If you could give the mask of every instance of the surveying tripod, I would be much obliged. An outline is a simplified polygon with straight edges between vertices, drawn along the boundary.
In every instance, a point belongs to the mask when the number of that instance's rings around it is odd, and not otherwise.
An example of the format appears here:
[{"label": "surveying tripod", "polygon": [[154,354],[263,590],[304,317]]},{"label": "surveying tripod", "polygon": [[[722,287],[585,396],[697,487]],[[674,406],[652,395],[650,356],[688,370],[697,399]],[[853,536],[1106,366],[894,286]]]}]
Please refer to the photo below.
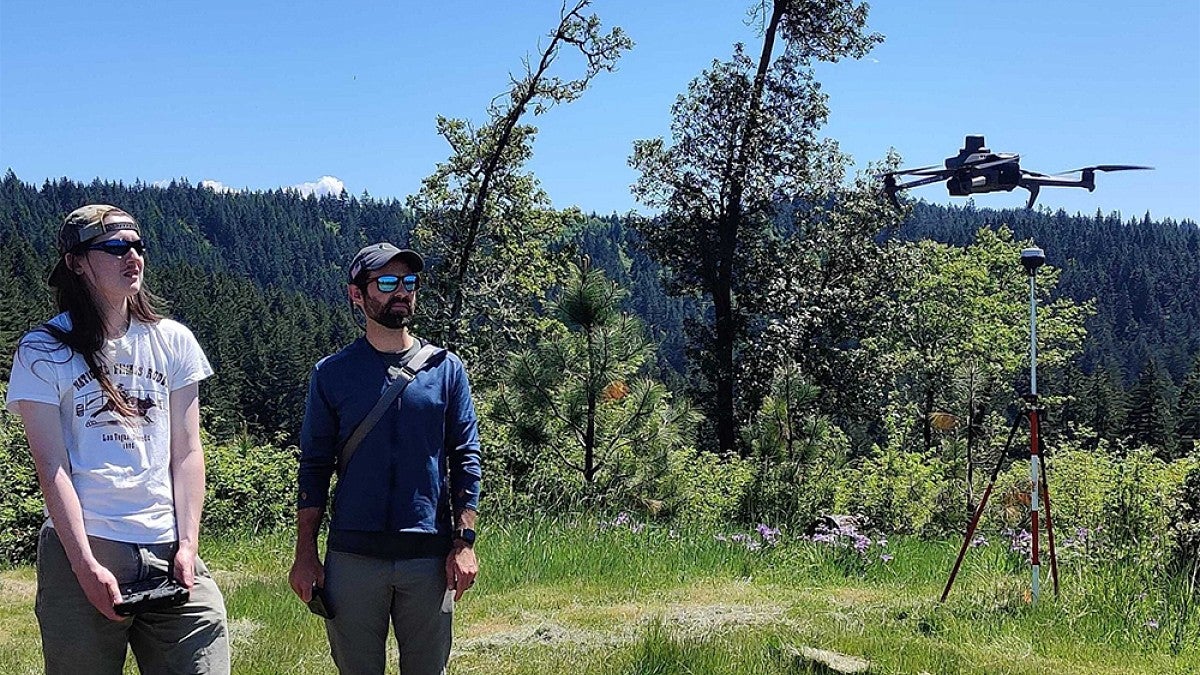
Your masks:
[{"label": "surveying tripod", "polygon": [[1045,522],[1051,567],[1051,574],[1055,596],[1059,594],[1059,582],[1048,484],[1044,462],[1042,438],[1044,411],[1040,404],[1037,386],[1037,319],[1036,272],[1045,262],[1045,252],[1039,248],[1026,248],[1021,251],[1021,261],[1029,279],[1030,297],[1030,391],[1022,397],[1025,402],[1024,412],[1015,418],[1003,450],[997,460],[985,490],[969,524],[961,547],[940,600],[944,602],[948,596],[992,491],[1003,463],[1008,456],[1014,438],[1022,420],[1028,420],[1030,457],[1031,562],[1032,602],[1036,604],[1040,590],[1040,514],[1043,503],[1045,508]]}]

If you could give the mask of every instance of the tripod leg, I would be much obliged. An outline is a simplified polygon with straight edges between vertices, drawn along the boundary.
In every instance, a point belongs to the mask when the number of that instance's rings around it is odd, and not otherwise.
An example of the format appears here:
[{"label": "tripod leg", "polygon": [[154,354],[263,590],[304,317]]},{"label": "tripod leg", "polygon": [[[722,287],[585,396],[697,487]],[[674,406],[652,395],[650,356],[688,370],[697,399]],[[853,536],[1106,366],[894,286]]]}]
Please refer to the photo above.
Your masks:
[{"label": "tripod leg", "polygon": [[1008,454],[1013,439],[1022,417],[1018,415],[1015,419],[1004,448],[997,460],[986,488],[968,526],[963,542],[939,602],[945,602],[951,589],[959,570],[970,542],[983,513],[998,476],[1001,467]]},{"label": "tripod leg", "polygon": [[1045,509],[1045,520],[1051,564],[1051,573],[1054,587],[1055,597],[1059,598],[1059,581],[1055,543],[1051,512],[1051,506],[1044,446],[1039,439],[1042,460],[1041,485],[1042,499]]},{"label": "tripod leg", "polygon": [[963,542],[939,602],[945,602],[951,589],[971,540],[994,486],[994,482],[989,482],[973,515],[965,534]]}]

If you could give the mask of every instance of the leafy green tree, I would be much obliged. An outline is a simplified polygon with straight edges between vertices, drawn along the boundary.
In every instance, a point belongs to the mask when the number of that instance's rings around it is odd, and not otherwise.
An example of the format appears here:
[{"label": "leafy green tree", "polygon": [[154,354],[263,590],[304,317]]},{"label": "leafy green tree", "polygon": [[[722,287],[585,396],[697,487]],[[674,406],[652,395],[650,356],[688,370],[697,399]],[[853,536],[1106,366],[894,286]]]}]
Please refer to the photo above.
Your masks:
[{"label": "leafy green tree", "polygon": [[[997,230],[981,229],[972,245],[961,248],[924,240],[908,248],[912,263],[902,266],[905,276],[897,281],[897,315],[893,328],[873,343],[884,355],[882,362],[893,375],[893,410],[909,417],[911,424],[920,430],[920,447],[912,448],[924,454],[934,451],[938,444],[935,423],[946,419],[938,413],[950,414],[953,427],[965,435],[964,455],[943,458],[950,466],[961,466],[968,511],[973,507],[974,467],[981,442],[995,430],[985,424],[991,414],[993,420],[1021,394],[1028,393],[1029,343],[1029,280],[1019,263],[1023,243],[1015,241],[1007,228]],[[1061,272],[1047,265],[1038,270],[1038,370],[1060,367],[1079,352],[1085,336],[1084,321],[1091,311],[1090,305],[1079,306],[1068,299],[1051,300]],[[945,446],[956,455],[959,444],[949,443]],[[1019,380],[1019,391],[1004,391]]]},{"label": "leafy green tree", "polygon": [[584,257],[553,307],[561,326],[556,337],[544,339],[536,348],[518,353],[509,361],[507,381],[500,386],[497,402],[492,409],[492,418],[511,429],[517,441],[527,446],[551,451],[557,462],[579,478],[592,497],[603,498],[619,488],[625,495],[642,492],[667,475],[670,452],[687,444],[694,416],[688,404],[672,404],[670,392],[661,384],[637,374],[654,351],[637,320],[619,309],[626,292],[611,282]]},{"label": "leafy green tree", "polygon": [[[534,310],[537,301],[562,273],[562,262],[552,255],[548,245],[581,216],[575,211],[555,212],[537,180],[523,169],[531,156],[536,128],[524,122],[528,116],[542,115],[554,106],[578,100],[598,73],[614,70],[620,55],[632,47],[632,42],[619,27],[603,34],[597,15],[583,15],[591,0],[576,0],[572,6],[563,5],[560,21],[535,59],[525,61],[525,74],[513,78],[509,90],[489,107],[487,123],[477,127],[465,120],[438,117],[437,130],[452,148],[452,155],[424,180],[420,192],[408,201],[420,218],[413,238],[432,266],[423,298],[425,319],[421,324],[424,333],[476,363],[485,382],[509,344],[522,341],[543,326]],[[562,79],[552,71],[571,50],[583,58],[583,72],[573,79]]]},{"label": "leafy green tree", "polygon": [[[845,56],[862,56],[882,37],[864,33],[868,6],[844,0],[777,0],[755,4],[763,41],[756,60],[738,44],[730,61],[717,62],[689,85],[688,94],[679,97],[672,110],[672,147],[660,139],[636,141],[630,163],[640,174],[634,188],[635,197],[648,206],[666,208],[661,217],[641,221],[638,226],[656,259],[670,270],[675,292],[700,296],[711,303],[713,318],[690,336],[711,357],[700,369],[713,394],[711,410],[720,451],[736,451],[737,350],[749,318],[740,303],[738,283],[748,266],[754,265],[755,244],[771,230],[780,200],[799,199],[818,204],[841,175],[833,144],[820,142],[816,134],[829,112],[811,68],[812,60],[835,61]],[[776,56],[776,38],[783,38],[782,54]]]},{"label": "leafy green tree", "polygon": [[888,204],[870,173],[858,175],[852,185],[833,187],[821,206],[796,206],[780,214],[775,230],[755,243],[752,263],[743,270],[738,294],[748,320],[745,344],[740,348],[738,385],[747,411],[756,407],[778,364],[796,364],[809,382],[822,390],[818,410],[849,435],[855,454],[874,443],[874,435],[886,393],[878,352],[871,348],[870,339],[889,330],[895,313],[896,279],[903,277],[900,247],[886,236],[903,215]]}]

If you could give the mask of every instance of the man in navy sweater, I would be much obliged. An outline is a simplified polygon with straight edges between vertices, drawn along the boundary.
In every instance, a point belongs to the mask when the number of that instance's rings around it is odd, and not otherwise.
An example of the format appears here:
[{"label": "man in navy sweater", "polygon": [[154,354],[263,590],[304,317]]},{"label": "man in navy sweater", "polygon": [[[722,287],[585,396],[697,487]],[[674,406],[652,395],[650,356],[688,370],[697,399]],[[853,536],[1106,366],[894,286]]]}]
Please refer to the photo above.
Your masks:
[{"label": "man in navy sweater", "polygon": [[301,436],[297,543],[288,582],[303,602],[311,602],[315,590],[326,605],[326,628],[334,661],[342,674],[383,674],[389,620],[398,642],[402,675],[434,675],[444,673],[450,653],[452,612],[445,596],[452,593],[456,602],[473,583],[479,567],[473,548],[481,472],[477,420],[463,363],[456,355],[443,351],[427,363],[361,441],[339,477],[334,495],[325,562],[320,560],[316,538],[326,507],[331,477],[339,465],[338,450],[424,343],[408,332],[424,262],[417,252],[382,243],[361,249],[350,264],[348,290],[351,303],[366,315],[366,335],[316,364],[312,372]]}]

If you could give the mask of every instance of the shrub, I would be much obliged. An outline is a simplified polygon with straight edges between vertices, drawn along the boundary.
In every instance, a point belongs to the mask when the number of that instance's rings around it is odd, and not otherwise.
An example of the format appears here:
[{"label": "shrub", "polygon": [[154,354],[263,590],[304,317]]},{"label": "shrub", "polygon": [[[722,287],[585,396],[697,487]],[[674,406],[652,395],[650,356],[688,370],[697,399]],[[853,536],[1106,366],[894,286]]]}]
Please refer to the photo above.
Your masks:
[{"label": "shrub", "polygon": [[[32,562],[36,552],[37,534],[44,520],[42,499],[34,465],[19,418],[4,411],[0,411],[0,565],[14,565]],[[0,399],[4,398],[7,386],[0,382]]]},{"label": "shrub", "polygon": [[682,448],[672,452],[669,457],[670,470],[662,484],[662,496],[669,514],[686,523],[720,524],[735,519],[744,496],[755,477],[752,463],[737,457],[721,457],[713,453],[689,448]]},{"label": "shrub", "polygon": [[837,488],[835,508],[838,512],[862,514],[868,517],[872,525],[882,531],[900,534],[909,533],[928,533],[943,496],[942,492],[947,489],[943,476],[947,473],[941,461],[916,452],[907,452],[894,447],[876,450],[872,455],[841,475]]},{"label": "shrub", "polygon": [[1185,569],[1190,565],[1200,564],[1200,464],[1191,468],[1180,487],[1176,496],[1174,513],[1172,519],[1172,529],[1174,544],[1174,558],[1179,568]]},{"label": "shrub", "polygon": [[283,448],[268,444],[258,444],[244,434],[226,443],[213,443],[206,437],[206,496],[202,524],[208,533],[222,533],[231,531],[262,532],[292,522],[295,510],[295,487],[298,453],[294,447]]},{"label": "shrub", "polygon": [[[1171,522],[1185,477],[1198,464],[1195,459],[1180,459],[1168,463],[1157,457],[1151,448],[1142,448],[1120,456],[1106,451],[1103,447],[1091,452],[1070,448],[1050,455],[1048,473],[1053,524],[1057,536],[1064,537],[1083,531],[1089,534],[1089,550],[1093,552],[1147,554],[1164,551],[1174,538]],[[1023,459],[1013,463],[999,478],[986,517],[1015,530],[1029,528],[1029,462]]]}]

